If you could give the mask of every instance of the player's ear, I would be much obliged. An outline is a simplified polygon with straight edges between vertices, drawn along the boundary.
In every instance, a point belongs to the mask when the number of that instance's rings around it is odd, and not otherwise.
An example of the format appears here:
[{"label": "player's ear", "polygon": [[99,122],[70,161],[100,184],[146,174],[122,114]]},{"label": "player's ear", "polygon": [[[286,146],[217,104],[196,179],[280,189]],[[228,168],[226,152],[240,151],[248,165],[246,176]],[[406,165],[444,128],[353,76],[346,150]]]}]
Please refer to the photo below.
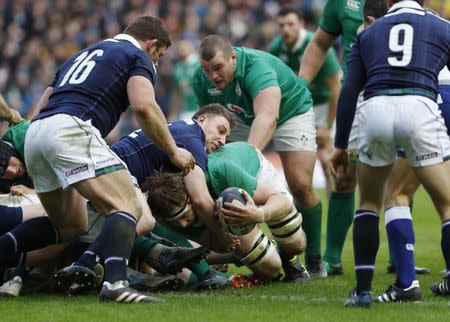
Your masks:
[{"label": "player's ear", "polygon": [[147,50],[149,51],[150,49],[151,48],[155,46],[158,42],[158,40],[156,39],[150,39],[146,41]]}]

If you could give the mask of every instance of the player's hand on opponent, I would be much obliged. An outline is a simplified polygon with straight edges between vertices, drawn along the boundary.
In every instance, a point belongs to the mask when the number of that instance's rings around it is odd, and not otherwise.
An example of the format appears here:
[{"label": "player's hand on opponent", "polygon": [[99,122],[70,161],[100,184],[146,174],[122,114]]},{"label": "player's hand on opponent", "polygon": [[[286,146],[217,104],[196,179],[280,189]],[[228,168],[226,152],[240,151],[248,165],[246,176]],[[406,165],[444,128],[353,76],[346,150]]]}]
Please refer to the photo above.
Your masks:
[{"label": "player's hand on opponent", "polygon": [[11,114],[9,122],[14,125],[20,123],[25,120],[22,117],[19,112],[13,109],[10,110]]},{"label": "player's hand on opponent", "polygon": [[182,173],[182,176],[186,176],[190,171],[194,169],[195,165],[195,160],[191,153],[188,151],[182,148],[177,147],[177,149],[175,153],[171,156],[169,156],[169,158],[172,164],[181,169]]},{"label": "player's hand on opponent", "polygon": [[330,167],[332,174],[337,178],[344,177],[347,172],[347,168],[349,161],[349,157],[347,152],[345,149],[335,148],[331,154],[329,159]]},{"label": "player's hand on opponent", "polygon": [[245,224],[260,223],[264,222],[264,208],[258,208],[250,195],[244,190],[242,190],[242,194],[245,199],[245,204],[225,202],[221,209],[219,214],[225,221],[231,225],[239,226]]},{"label": "player's hand on opponent", "polygon": [[23,185],[15,185],[11,187],[10,192],[11,195],[19,196],[27,194],[36,194],[35,190]]}]

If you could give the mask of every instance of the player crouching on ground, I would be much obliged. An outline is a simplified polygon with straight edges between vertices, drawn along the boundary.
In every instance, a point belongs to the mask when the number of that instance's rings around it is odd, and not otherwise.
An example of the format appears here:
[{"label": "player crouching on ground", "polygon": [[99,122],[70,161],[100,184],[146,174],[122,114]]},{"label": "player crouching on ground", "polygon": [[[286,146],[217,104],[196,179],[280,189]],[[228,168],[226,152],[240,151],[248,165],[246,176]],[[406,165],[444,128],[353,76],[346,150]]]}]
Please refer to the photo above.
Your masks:
[{"label": "player crouching on ground", "polygon": [[[144,185],[148,195],[148,203],[153,210],[156,218],[186,237],[199,243],[215,251],[222,251],[216,246],[217,233],[207,230],[196,214],[189,201],[183,181],[179,175],[161,172],[147,179]],[[280,257],[271,241],[264,234],[257,224],[252,231],[245,235],[239,236],[240,243],[233,251],[243,264],[253,271],[258,278],[265,280],[271,280],[278,279],[282,265]],[[280,193],[266,185],[258,184],[254,190],[245,192],[246,203],[238,212],[246,215],[240,223],[261,223],[265,221],[276,220],[289,215],[292,211],[292,203]],[[265,211],[259,211],[256,204],[264,206]],[[304,234],[302,235],[302,251],[305,246]],[[265,213],[266,219],[261,215]],[[235,223],[240,222],[235,219]]]}]

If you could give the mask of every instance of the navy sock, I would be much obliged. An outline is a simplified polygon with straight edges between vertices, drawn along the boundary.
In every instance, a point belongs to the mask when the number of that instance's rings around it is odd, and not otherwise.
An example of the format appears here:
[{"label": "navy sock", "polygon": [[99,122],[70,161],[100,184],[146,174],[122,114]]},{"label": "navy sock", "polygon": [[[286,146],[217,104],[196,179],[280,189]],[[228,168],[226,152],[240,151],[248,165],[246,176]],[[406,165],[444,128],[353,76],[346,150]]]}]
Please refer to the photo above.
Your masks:
[{"label": "navy sock", "polygon": [[79,261],[86,266],[91,266],[95,261],[96,255],[104,259],[105,271],[105,281],[112,283],[121,280],[127,280],[127,270],[128,260],[131,254],[132,248],[135,238],[136,219],[132,216],[124,211],[113,213],[106,217],[100,233],[88,249],[82,256]]},{"label": "navy sock", "polygon": [[395,259],[398,286],[405,288],[409,287],[416,278],[415,272],[414,253],[414,247],[415,239],[411,215],[409,207],[393,207],[385,211],[385,220],[386,228],[390,249]]},{"label": "navy sock", "polygon": [[353,226],[353,239],[355,264],[356,282],[357,280],[356,291],[358,295],[363,291],[370,291],[373,277],[374,267],[376,256],[379,246],[379,217],[377,213],[364,210],[357,210],[355,216]]},{"label": "navy sock", "polygon": [[441,247],[445,261],[446,265],[447,273],[448,276],[450,276],[450,220],[448,220],[444,222],[443,221],[442,228]]},{"label": "navy sock", "polygon": [[0,237],[0,249],[2,250],[0,253],[0,266],[8,262],[10,257],[17,253],[27,252],[45,247],[59,242],[59,234],[57,229],[48,217],[37,217],[29,220],[19,225],[11,231]]},{"label": "navy sock", "polygon": [[0,205],[0,236],[6,233],[15,228],[21,224],[23,219],[23,212],[21,207],[10,207],[2,205]]}]

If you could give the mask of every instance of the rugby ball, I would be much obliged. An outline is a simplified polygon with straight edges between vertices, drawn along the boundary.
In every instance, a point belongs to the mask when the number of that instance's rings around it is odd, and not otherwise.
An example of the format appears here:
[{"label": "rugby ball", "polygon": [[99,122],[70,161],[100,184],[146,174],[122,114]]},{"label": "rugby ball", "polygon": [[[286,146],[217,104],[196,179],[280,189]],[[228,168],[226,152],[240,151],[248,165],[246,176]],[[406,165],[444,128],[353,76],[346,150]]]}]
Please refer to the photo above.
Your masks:
[{"label": "rugby ball", "polygon": [[[219,197],[216,201],[216,214],[218,215],[225,202],[228,202],[234,204],[245,204],[245,199],[242,193],[242,189],[235,187],[229,187],[222,192]],[[255,226],[254,222],[250,224],[245,224],[241,226],[232,226],[227,223],[220,215],[219,220],[225,231],[238,236],[245,235],[252,231]]]}]

